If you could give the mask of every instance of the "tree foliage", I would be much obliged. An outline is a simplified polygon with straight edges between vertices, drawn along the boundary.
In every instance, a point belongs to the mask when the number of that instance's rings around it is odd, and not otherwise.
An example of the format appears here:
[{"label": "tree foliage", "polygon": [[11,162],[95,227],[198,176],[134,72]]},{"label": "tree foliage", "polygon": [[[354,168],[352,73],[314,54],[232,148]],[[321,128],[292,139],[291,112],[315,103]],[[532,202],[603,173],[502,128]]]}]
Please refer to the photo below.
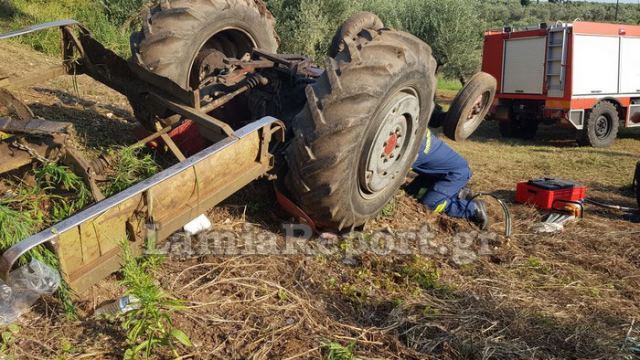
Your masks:
[{"label": "tree foliage", "polygon": [[[405,30],[420,37],[432,46],[441,73],[450,78],[465,78],[479,69],[483,31],[491,29],[499,29],[507,25],[516,28],[543,22],[552,23],[559,21],[570,22],[576,20],[640,24],[640,4],[621,4],[616,13],[616,4],[561,0],[550,1],[510,0],[264,0],[277,19],[277,30],[281,38],[281,52],[306,54],[322,64],[333,35],[340,24],[355,12],[363,10],[371,11],[379,15],[388,27]],[[152,5],[160,0],[0,0],[0,29],[11,30],[26,25],[68,17],[76,18],[86,23],[98,38],[124,56],[128,54],[128,30],[141,26],[134,21],[143,7]],[[57,52],[59,47],[58,33],[49,32],[33,35],[27,39],[34,48],[46,52]]]},{"label": "tree foliage", "polygon": [[640,6],[636,4],[620,4],[616,21],[616,3],[601,3],[578,1],[467,0],[267,0],[267,4],[278,20],[278,31],[282,40],[281,51],[307,54],[318,61],[322,61],[334,32],[341,23],[356,11],[367,10],[378,14],[387,26],[408,31],[428,42],[432,47],[441,73],[450,78],[465,78],[479,70],[483,32],[490,29],[499,29],[507,25],[517,28],[540,23],[570,22],[576,20],[640,24]]}]

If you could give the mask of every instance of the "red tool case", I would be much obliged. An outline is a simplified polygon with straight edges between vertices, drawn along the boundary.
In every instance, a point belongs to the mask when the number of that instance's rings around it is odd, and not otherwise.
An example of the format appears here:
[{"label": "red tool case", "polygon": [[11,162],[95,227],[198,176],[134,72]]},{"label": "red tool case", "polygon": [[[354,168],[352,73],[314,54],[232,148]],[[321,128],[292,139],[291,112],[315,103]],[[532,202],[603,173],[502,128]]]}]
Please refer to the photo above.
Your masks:
[{"label": "red tool case", "polygon": [[557,202],[560,206],[564,202],[579,202],[585,199],[586,195],[586,187],[571,182],[555,179],[545,178],[543,179],[531,180],[527,182],[522,182],[517,185],[516,198],[516,202],[530,204],[540,209],[547,210],[553,209]]}]

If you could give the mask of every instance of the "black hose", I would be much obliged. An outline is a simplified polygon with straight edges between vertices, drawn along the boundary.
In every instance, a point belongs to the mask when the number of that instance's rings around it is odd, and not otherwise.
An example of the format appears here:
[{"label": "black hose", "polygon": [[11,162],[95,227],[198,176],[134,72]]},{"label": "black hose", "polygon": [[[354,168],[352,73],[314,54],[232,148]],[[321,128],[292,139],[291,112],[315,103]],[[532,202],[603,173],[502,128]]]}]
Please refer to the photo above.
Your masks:
[{"label": "black hose", "polygon": [[584,201],[589,204],[599,207],[608,209],[615,210],[632,213],[640,212],[640,209],[622,206],[611,204],[604,203],[588,198],[587,197]]},{"label": "black hose", "polygon": [[511,215],[509,209],[503,200],[491,194],[487,193],[480,193],[475,195],[470,199],[465,210],[465,213],[468,209],[469,205],[476,199],[480,197],[490,197],[496,200],[500,205],[502,207],[505,221],[505,236],[507,239],[511,238],[513,232],[512,225],[512,220]]}]

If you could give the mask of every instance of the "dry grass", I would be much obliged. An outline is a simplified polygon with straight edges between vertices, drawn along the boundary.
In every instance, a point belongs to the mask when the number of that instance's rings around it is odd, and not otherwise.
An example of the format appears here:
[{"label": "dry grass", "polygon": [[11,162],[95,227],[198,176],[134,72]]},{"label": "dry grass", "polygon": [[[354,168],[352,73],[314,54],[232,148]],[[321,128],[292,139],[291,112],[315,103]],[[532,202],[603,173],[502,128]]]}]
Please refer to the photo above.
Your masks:
[{"label": "dry grass", "polygon": [[[499,237],[490,243],[493,254],[466,265],[458,265],[446,255],[429,258],[361,256],[345,263],[341,256],[315,257],[205,257],[183,261],[175,259],[162,266],[156,276],[163,290],[189,303],[189,310],[174,316],[175,325],[188,333],[195,346],[186,350],[185,357],[227,359],[301,359],[328,356],[326,343],[353,344],[353,353],[361,358],[420,359],[433,357],[449,359],[468,358],[633,358],[633,349],[639,346],[640,282],[640,252],[637,248],[640,226],[623,221],[620,214],[589,208],[585,219],[556,236],[533,234],[529,228],[542,215],[533,209],[512,204],[515,221],[515,235],[509,240]],[[536,142],[505,141],[498,138],[495,126],[488,123],[470,142],[452,145],[468,158],[475,173],[473,184],[477,190],[492,192],[511,202],[516,182],[540,176],[557,176],[589,184],[591,196],[632,206],[629,188],[633,167],[640,151],[640,136],[627,132],[611,149],[601,150],[575,147],[568,134],[545,130]],[[123,293],[115,275],[81,296],[78,306],[82,321],[73,322],[60,315],[59,301],[45,298],[20,322],[20,330],[4,352],[16,358],[120,358],[125,350],[125,335],[116,323],[92,319],[89,315],[98,305]],[[79,117],[86,126],[84,142],[89,148],[98,147],[100,132],[90,130],[106,119],[105,110],[126,121],[129,111],[121,97],[96,86],[76,98],[63,82],[44,86],[51,91],[24,91],[27,102],[39,101],[42,107],[36,109],[41,115],[58,114],[67,121]],[[240,232],[248,222],[283,239],[280,224],[289,219],[275,210],[276,206],[268,184],[256,182],[208,214],[218,230]],[[384,215],[367,225],[367,232],[378,229],[394,232],[428,225],[438,233],[437,244],[447,245],[456,231],[473,229],[466,223],[431,216],[409,197],[400,193]],[[77,101],[49,106],[49,102],[68,97]],[[123,128],[132,125],[122,120]]]}]

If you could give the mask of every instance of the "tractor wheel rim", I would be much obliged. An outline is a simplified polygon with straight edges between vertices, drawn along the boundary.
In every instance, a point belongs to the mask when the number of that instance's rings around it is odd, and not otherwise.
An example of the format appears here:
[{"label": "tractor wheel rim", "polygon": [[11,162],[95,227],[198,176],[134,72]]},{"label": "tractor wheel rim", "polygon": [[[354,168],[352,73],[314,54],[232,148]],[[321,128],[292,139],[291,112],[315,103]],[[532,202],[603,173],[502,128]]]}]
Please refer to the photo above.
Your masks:
[{"label": "tractor wheel rim", "polygon": [[486,109],[489,104],[490,98],[490,92],[485,92],[478,97],[469,111],[467,116],[462,125],[462,131],[461,135],[466,138],[472,134],[478,127],[480,123],[484,120],[482,115]]},{"label": "tractor wheel rim", "polygon": [[395,94],[383,109],[383,120],[378,129],[367,156],[364,170],[360,175],[361,192],[366,198],[370,198],[383,191],[399,177],[406,176],[402,173],[410,151],[416,141],[420,112],[420,102],[416,91],[407,87]]},{"label": "tractor wheel rim", "polygon": [[[238,27],[226,27],[213,34],[200,45],[197,52],[191,61],[188,72],[190,86],[195,89],[202,83],[197,81],[202,77],[201,73],[203,70],[202,64],[197,64],[197,56],[206,49],[208,45],[222,54],[227,57],[238,57],[243,54],[238,54],[236,48],[235,51],[227,51],[221,50],[225,47],[218,42],[220,41],[214,41],[216,37],[221,36],[230,31],[238,33],[245,37],[245,40],[249,42],[253,48],[257,48],[257,43],[254,37],[249,33],[243,29]],[[228,39],[226,41],[234,41]]]},{"label": "tractor wheel rim", "polygon": [[604,115],[600,115],[597,119],[595,125],[595,133],[598,138],[601,139],[608,137],[611,132],[611,121],[608,117]]}]

